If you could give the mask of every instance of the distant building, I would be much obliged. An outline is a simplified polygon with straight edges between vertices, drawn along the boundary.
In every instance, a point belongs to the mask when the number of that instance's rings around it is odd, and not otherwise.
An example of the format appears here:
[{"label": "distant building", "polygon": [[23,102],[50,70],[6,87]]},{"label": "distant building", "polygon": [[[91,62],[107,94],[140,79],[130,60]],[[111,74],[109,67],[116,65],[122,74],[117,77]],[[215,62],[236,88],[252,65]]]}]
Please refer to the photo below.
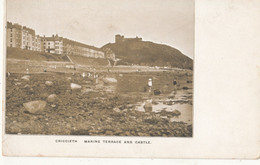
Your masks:
[{"label": "distant building", "polygon": [[17,24],[13,24],[9,22],[7,22],[7,24],[6,43],[8,47],[15,47],[22,48],[22,26]]},{"label": "distant building", "polygon": [[63,54],[63,38],[58,36],[56,33],[55,37],[53,34],[52,37],[42,37],[42,43],[43,47],[42,50],[47,53],[59,54]]},{"label": "distant building", "polygon": [[56,34],[55,37],[53,34],[52,37],[42,37],[43,48],[44,52],[57,54],[72,55],[76,55],[94,58],[105,58],[104,53],[101,49],[91,46],[75,41],[71,40],[66,38],[60,37]]},{"label": "distant building", "polygon": [[77,55],[86,57],[97,58],[105,58],[104,53],[102,50],[93,46],[90,46],[79,42],[64,38],[63,40],[64,48],[64,54],[67,55]]},{"label": "distant building", "polygon": [[99,48],[98,48],[65,38],[58,36],[57,34],[50,37],[44,37],[46,36],[40,37],[41,36],[35,34],[35,30],[32,29],[25,26],[22,26],[18,24],[12,24],[11,22],[7,22],[7,34],[6,39],[7,43],[7,47],[14,47],[29,50],[36,51],[40,51],[48,53],[57,54],[72,55],[76,55],[94,58],[105,58],[105,53]]},{"label": "distant building", "polygon": [[108,59],[114,60],[115,62],[115,53],[109,48],[104,48],[104,50],[103,50],[105,54],[105,57]]},{"label": "distant building", "polygon": [[40,36],[36,35],[35,34],[35,30],[32,29],[25,26],[22,26],[18,24],[12,24],[11,22],[7,22],[7,31],[6,35],[7,47],[14,47],[24,49],[37,51],[41,51],[41,41]]},{"label": "distant building", "polygon": [[116,36],[115,34],[115,42],[118,43],[126,41],[142,41],[142,38],[137,37],[137,36],[134,38],[126,38],[122,35],[117,34]]}]

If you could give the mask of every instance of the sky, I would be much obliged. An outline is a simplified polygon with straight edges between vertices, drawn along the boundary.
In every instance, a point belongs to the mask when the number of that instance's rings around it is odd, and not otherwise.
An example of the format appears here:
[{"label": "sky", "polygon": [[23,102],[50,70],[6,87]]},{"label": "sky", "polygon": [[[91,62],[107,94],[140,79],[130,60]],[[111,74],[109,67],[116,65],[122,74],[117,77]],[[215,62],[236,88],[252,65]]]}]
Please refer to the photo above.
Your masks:
[{"label": "sky", "polygon": [[54,34],[97,47],[101,47],[108,43],[114,43],[115,34],[120,34],[126,37],[141,37],[145,41],[150,41],[171,46],[178,49],[184,54],[192,58],[194,54],[194,0],[7,0],[6,5],[6,19],[11,22],[20,24],[32,28],[36,31],[36,34],[48,36]]}]

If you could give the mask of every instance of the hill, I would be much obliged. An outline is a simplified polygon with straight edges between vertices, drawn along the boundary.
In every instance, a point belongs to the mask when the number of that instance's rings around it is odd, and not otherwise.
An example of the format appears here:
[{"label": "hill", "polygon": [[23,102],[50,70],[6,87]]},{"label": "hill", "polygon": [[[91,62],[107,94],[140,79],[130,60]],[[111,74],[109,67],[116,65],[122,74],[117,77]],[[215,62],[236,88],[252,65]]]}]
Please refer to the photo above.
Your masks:
[{"label": "hill", "polygon": [[174,48],[169,46],[146,41],[133,41],[129,40],[129,41],[118,42],[114,43],[110,43],[103,46],[102,49],[106,48],[110,48],[115,54],[116,58],[122,59],[116,63],[118,64],[116,65],[124,65],[135,64],[140,65],[157,66],[161,66],[176,67],[186,69],[192,69],[193,67],[193,60],[183,54],[178,50]]}]

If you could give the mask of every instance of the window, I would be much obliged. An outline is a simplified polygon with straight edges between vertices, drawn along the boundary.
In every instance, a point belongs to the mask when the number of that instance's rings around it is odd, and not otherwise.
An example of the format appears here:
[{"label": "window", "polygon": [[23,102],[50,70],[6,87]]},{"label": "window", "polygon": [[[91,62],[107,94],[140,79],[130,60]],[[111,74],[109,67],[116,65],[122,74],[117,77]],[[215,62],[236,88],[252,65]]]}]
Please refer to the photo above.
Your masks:
[{"label": "window", "polygon": [[10,28],[11,33],[12,32],[12,28]]},{"label": "window", "polygon": [[10,47],[12,47],[12,44],[10,44]]},{"label": "window", "polygon": [[12,38],[11,37],[10,42],[12,42]]},{"label": "window", "polygon": [[12,37],[12,34],[10,34],[10,37]]}]

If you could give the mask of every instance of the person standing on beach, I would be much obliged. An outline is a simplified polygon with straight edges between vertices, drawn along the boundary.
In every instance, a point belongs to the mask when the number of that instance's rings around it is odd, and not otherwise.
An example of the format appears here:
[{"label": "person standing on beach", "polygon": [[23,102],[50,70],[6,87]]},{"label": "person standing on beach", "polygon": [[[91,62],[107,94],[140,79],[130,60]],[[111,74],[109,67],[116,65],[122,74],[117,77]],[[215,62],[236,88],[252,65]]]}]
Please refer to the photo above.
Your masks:
[{"label": "person standing on beach", "polygon": [[175,95],[177,92],[177,80],[174,76],[173,80],[174,92]]},{"label": "person standing on beach", "polygon": [[152,88],[152,78],[149,78],[148,81],[148,87],[151,88]]}]

